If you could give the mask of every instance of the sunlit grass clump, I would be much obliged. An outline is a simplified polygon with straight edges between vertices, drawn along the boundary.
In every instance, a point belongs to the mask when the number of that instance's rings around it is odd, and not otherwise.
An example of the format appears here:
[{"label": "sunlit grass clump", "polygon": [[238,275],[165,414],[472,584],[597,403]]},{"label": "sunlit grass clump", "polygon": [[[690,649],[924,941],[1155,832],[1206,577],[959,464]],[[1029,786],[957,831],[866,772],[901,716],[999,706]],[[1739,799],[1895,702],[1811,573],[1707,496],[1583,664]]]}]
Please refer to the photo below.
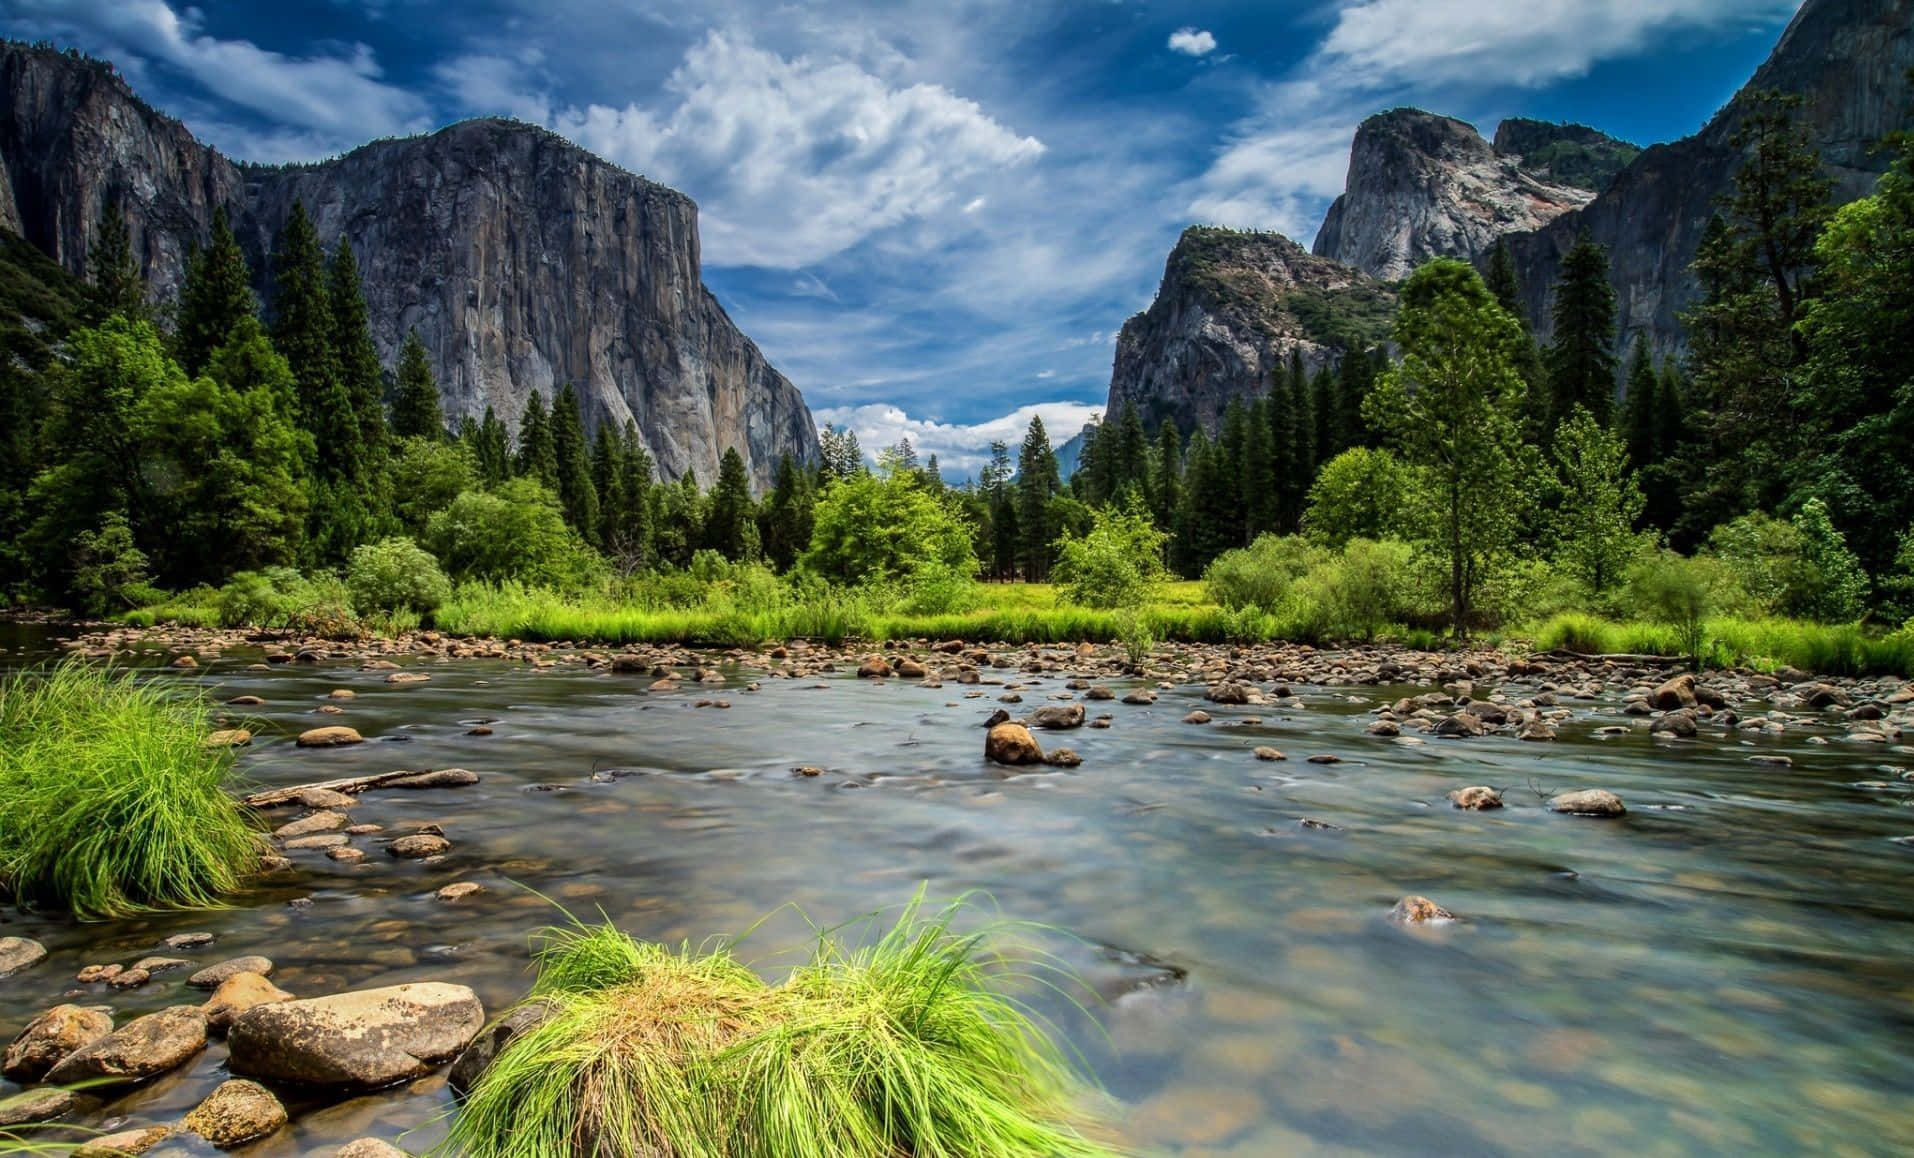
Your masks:
[{"label": "sunlit grass clump", "polygon": [[915,903],[875,945],[850,950],[827,934],[809,960],[780,984],[768,985],[724,948],[704,953],[640,943],[607,925],[548,931],[531,999],[551,1011],[542,1024],[512,1040],[469,1092],[441,1153],[475,1158],[597,1158],[602,1155],[642,1155],[648,1158],[1108,1158],[1117,1152],[1082,1133],[1085,1087],[1077,1071],[1025,1008],[992,990],[980,938],[953,932],[954,907],[929,918]]},{"label": "sunlit grass clump", "polygon": [[148,909],[210,907],[239,887],[257,866],[262,851],[254,829],[229,792],[231,753],[202,744],[212,727],[206,702],[138,679],[133,673],[69,661],[43,671],[17,672],[0,680],[0,888],[22,904],[66,910],[83,919],[106,918]]}]

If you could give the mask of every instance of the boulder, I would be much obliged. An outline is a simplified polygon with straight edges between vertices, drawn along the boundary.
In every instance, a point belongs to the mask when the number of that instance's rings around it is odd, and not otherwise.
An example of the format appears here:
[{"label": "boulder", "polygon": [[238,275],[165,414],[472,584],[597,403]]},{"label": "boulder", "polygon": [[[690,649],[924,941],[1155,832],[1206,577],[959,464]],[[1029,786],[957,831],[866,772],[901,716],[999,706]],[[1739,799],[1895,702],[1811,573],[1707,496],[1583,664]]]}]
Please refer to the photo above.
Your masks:
[{"label": "boulder", "polygon": [[1398,737],[1402,732],[1398,722],[1391,720],[1377,720],[1369,725],[1365,730],[1368,734],[1379,737],[1388,738]]},{"label": "boulder", "polygon": [[1389,919],[1398,923],[1407,925],[1444,924],[1457,920],[1454,914],[1427,898],[1419,895],[1410,895],[1400,899],[1389,913]]},{"label": "boulder", "polygon": [[1046,754],[1044,763],[1052,766],[1072,768],[1082,765],[1082,757],[1072,749],[1065,747],[1060,747]]},{"label": "boulder", "polygon": [[1180,721],[1185,724],[1202,725],[1212,722],[1209,714],[1199,709],[1191,711]]},{"label": "boulder", "polygon": [[1085,709],[1081,704],[1042,706],[1029,717],[1029,724],[1037,728],[1049,730],[1065,730],[1079,728],[1085,723],[1086,715]]},{"label": "boulder", "polygon": [[1259,746],[1254,748],[1252,754],[1256,760],[1268,762],[1282,761],[1287,759],[1284,753],[1272,747],[1266,746]]},{"label": "boulder", "polygon": [[231,1149],[275,1133],[288,1122],[287,1110],[271,1092],[254,1082],[243,1079],[233,1079],[224,1082],[184,1118],[183,1126],[220,1149]]},{"label": "boulder", "polygon": [[986,758],[995,763],[1013,766],[1041,764],[1044,758],[1043,750],[1025,726],[1012,722],[1004,722],[994,725],[987,734],[985,752]]},{"label": "boulder", "polygon": [[1691,738],[1697,735],[1698,729],[1696,717],[1692,710],[1669,711],[1655,719],[1650,727],[1650,733],[1656,735],[1666,735],[1678,738]]},{"label": "boulder", "polygon": [[349,817],[342,812],[331,810],[321,810],[287,823],[274,830],[274,836],[284,840],[337,830],[345,827],[349,822]]},{"label": "boulder", "polygon": [[[0,1130],[15,1126],[51,1121],[65,1115],[75,1108],[78,1100],[73,1092],[55,1087],[40,1088],[0,1099]],[[5,1136],[0,1134],[0,1141],[5,1141]]]},{"label": "boulder", "polygon": [[1650,695],[1650,701],[1658,710],[1669,711],[1695,707],[1696,703],[1696,678],[1692,673],[1683,673],[1659,685]]},{"label": "boulder", "polygon": [[419,1076],[461,1052],[485,1024],[484,1011],[476,995],[466,986],[429,981],[254,1007],[234,1020],[229,1033],[231,1072],[240,1075],[287,1083],[328,1087],[379,1088]]},{"label": "boulder", "polygon": [[442,855],[450,851],[452,843],[442,836],[426,833],[422,833],[399,838],[391,842],[386,848],[391,855],[404,859],[421,859]]},{"label": "boulder", "polygon": [[32,939],[10,936],[0,939],[0,977],[4,977],[34,965],[46,957],[47,951],[41,943]]},{"label": "boulder", "polygon": [[550,1007],[541,1001],[533,1000],[515,1007],[501,1018],[484,1029],[460,1052],[448,1073],[448,1083],[454,1094],[461,1097],[470,1090],[494,1059],[514,1038],[535,1028],[550,1015]]},{"label": "boulder", "polygon": [[1486,810],[1503,808],[1503,800],[1501,791],[1492,787],[1484,786],[1472,786],[1453,790],[1447,796],[1453,807],[1466,810]]},{"label": "boulder", "polygon": [[69,1055],[102,1039],[114,1031],[111,1015],[101,1010],[63,1004],[49,1009],[29,1024],[6,1049],[0,1071],[8,1079],[23,1084],[40,1081],[54,1066]]},{"label": "boulder", "polygon": [[303,748],[324,748],[353,745],[363,742],[363,737],[353,728],[335,725],[311,729],[300,734],[295,742],[297,746]]},{"label": "boulder", "polygon": [[466,881],[449,884],[442,887],[436,891],[435,896],[439,901],[449,903],[455,902],[484,891],[483,886],[475,882]]},{"label": "boulder", "polygon": [[893,670],[897,676],[905,678],[924,678],[928,676],[929,672],[926,666],[920,662],[910,657],[902,657],[897,661]]},{"label": "boulder", "polygon": [[255,972],[261,976],[272,976],[272,959],[268,957],[233,957],[228,961],[223,961],[200,970],[185,980],[187,985],[196,990],[216,990],[226,983],[226,979],[240,972]]},{"label": "boulder", "polygon": [[196,1006],[175,1006],[138,1018],[63,1059],[45,1075],[51,1084],[66,1085],[81,1082],[103,1086],[138,1082],[167,1072],[192,1059],[207,1043],[207,1019]]},{"label": "boulder", "polygon": [[354,1141],[339,1149],[334,1158],[411,1158],[406,1152],[382,1140],[371,1138],[362,1138]]},{"label": "boulder", "polygon": [[1618,817],[1624,815],[1626,810],[1622,800],[1612,792],[1599,789],[1586,789],[1558,795],[1549,801],[1551,810],[1560,813],[1598,817]]},{"label": "boulder", "polygon": [[1261,702],[1261,697],[1249,686],[1237,681],[1226,681],[1210,688],[1206,693],[1206,698],[1212,702],[1224,705],[1244,705]]},{"label": "boulder", "polygon": [[253,735],[250,730],[241,728],[215,730],[202,740],[202,746],[211,749],[245,746],[251,742]]},{"label": "boulder", "polygon": [[217,1036],[226,1034],[235,1019],[257,1006],[294,1000],[294,995],[280,989],[260,973],[240,972],[226,977],[201,1008],[206,1017],[209,1031]]},{"label": "boulder", "polygon": [[1525,725],[1517,736],[1520,740],[1532,742],[1547,742],[1555,740],[1557,736],[1555,729],[1545,722],[1538,720],[1534,720]]},{"label": "boulder", "polygon": [[879,679],[888,677],[893,674],[889,664],[880,656],[872,655],[862,661],[856,671],[856,677],[867,679]]},{"label": "boulder", "polygon": [[1487,727],[1480,718],[1465,711],[1442,718],[1431,731],[1437,737],[1459,738],[1477,737],[1485,734]]}]

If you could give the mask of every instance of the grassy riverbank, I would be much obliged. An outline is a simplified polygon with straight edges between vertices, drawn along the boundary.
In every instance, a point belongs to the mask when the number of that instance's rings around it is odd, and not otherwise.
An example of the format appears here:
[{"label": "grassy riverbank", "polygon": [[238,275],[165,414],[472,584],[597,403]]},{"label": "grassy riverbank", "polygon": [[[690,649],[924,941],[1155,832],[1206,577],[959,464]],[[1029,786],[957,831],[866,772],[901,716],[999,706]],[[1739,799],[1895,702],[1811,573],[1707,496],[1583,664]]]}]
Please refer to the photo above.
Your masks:
[{"label": "grassy riverbank", "polygon": [[22,904],[65,910],[82,919],[106,918],[148,909],[211,906],[240,886],[258,862],[261,849],[252,828],[228,791],[232,761],[229,750],[204,745],[212,726],[207,703],[125,673],[71,660],[49,670],[15,672],[0,681],[0,890]]}]

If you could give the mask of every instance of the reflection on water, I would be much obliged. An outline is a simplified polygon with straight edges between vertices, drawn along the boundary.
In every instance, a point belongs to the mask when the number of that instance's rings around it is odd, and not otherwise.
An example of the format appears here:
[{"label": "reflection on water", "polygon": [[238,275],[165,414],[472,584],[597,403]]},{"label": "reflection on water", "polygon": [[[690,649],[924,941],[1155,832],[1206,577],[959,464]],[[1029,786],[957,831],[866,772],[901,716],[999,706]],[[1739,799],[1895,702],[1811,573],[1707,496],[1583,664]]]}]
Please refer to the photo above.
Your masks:
[{"label": "reflection on water", "polygon": [[[243,758],[244,775],[267,786],[402,768],[471,767],[484,777],[475,789],[368,795],[352,817],[396,829],[437,822],[456,845],[445,864],[396,863],[378,852],[357,867],[310,854],[230,911],[73,927],[9,914],[0,931],[43,939],[53,958],[0,984],[0,1033],[56,1002],[82,964],[133,959],[168,933],[204,929],[220,937],[198,960],[260,952],[277,961],[276,983],[299,995],[426,978],[464,981],[499,1009],[525,989],[528,933],[555,916],[546,897],[583,916],[601,910],[637,936],[672,941],[738,930],[773,913],[747,945],[771,972],[809,930],[903,902],[921,881],[939,898],[979,890],[1004,917],[1057,929],[1041,936],[1104,996],[1098,1030],[1061,999],[1038,1000],[1123,1105],[1123,1129],[1139,1148],[1171,1155],[1893,1153],[1914,1145],[1909,1034],[1914,1028],[1914,851],[1889,839],[1914,832],[1906,793],[1856,788],[1914,766],[1906,751],[1787,740],[1652,742],[1644,729],[1598,741],[1596,727],[1628,722],[1614,701],[1580,701],[1558,744],[1525,744],[1506,737],[1414,744],[1364,735],[1365,713],[1402,689],[1307,689],[1280,708],[1206,705],[1214,724],[1182,725],[1199,690],[1166,691],[1153,707],[1093,703],[1115,726],[1071,733],[1081,769],[1011,775],[983,764],[981,722],[999,689],[765,679],[727,669],[729,711],[692,706],[712,689],[645,694],[643,678],[472,661],[428,665],[430,683],[398,688],[345,664],[244,672],[254,656],[234,654],[180,678],[261,696],[264,740]],[[318,1155],[367,1132],[429,1146],[448,1103],[437,1076],[409,1089],[314,1109],[248,1155]],[[185,1112],[221,1078],[221,1049],[119,1103],[113,1113],[163,1120]],[[1548,814],[1543,796],[1586,785],[1618,791],[1632,811],[1615,823]],[[1465,919],[1440,931],[1404,931],[1382,918],[1403,893],[1427,894]],[[123,1019],[183,1000],[177,973],[129,993],[97,993]],[[295,751],[289,735],[320,722],[348,722],[375,742],[332,752]],[[1481,815],[1450,809],[1444,794],[1469,783],[1504,787],[1509,808]],[[1026,708],[1064,690],[1058,674],[1024,680]],[[338,720],[309,714],[337,687],[359,692]],[[432,892],[462,879],[487,891],[451,906]],[[1748,764],[1755,751],[1788,750],[1795,768]],[[17,662],[30,639],[14,627],[0,662]],[[1287,751],[1283,764],[1252,759],[1258,744]]]}]

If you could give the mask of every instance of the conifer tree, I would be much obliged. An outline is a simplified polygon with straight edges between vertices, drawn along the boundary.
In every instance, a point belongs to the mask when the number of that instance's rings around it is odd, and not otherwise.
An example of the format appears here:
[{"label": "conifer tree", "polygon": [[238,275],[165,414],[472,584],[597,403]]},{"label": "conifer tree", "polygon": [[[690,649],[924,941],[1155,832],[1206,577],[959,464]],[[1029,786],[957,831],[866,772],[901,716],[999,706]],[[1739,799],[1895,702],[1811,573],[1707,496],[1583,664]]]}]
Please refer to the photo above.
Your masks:
[{"label": "conifer tree", "polygon": [[632,569],[648,565],[651,561],[653,491],[653,463],[634,421],[627,420],[621,440],[620,466],[622,478],[618,491],[622,501],[617,527],[608,548]]},{"label": "conifer tree", "polygon": [[1171,532],[1175,530],[1180,512],[1183,468],[1183,445],[1177,425],[1166,418],[1160,426],[1153,455],[1150,493],[1153,514],[1160,529]]},{"label": "conifer tree", "polygon": [[1659,380],[1649,352],[1646,336],[1636,341],[1627,374],[1621,424],[1621,429],[1630,462],[1638,472],[1657,461],[1656,409],[1658,404]]},{"label": "conifer tree", "polygon": [[439,388],[432,370],[427,352],[415,329],[410,329],[402,346],[396,371],[396,389],[392,409],[391,428],[394,436],[438,439],[444,437],[444,425]]},{"label": "conifer tree", "polygon": [[992,441],[990,462],[983,468],[980,477],[980,490],[990,523],[990,542],[986,557],[987,566],[992,578],[1007,579],[1015,572],[1020,540],[1016,518],[1016,498],[1011,484],[1012,472],[1007,444],[1000,440]]},{"label": "conifer tree", "polygon": [[[376,483],[383,483],[388,434],[383,400],[384,388],[381,364],[370,332],[367,308],[355,258],[348,240],[342,236],[334,250],[329,273],[329,298],[332,326],[332,346],[337,362],[340,381],[351,404],[358,431],[360,457],[365,478]],[[443,438],[443,430],[433,432],[433,436]]]},{"label": "conifer tree", "polygon": [[1281,456],[1285,474],[1283,481],[1285,530],[1299,529],[1308,489],[1314,479],[1317,462],[1315,444],[1315,423],[1309,400],[1309,378],[1299,350],[1292,353],[1283,402],[1282,435],[1286,435],[1286,453]]},{"label": "conifer tree", "polygon": [[1114,488],[1118,493],[1133,487],[1147,501],[1150,485],[1150,446],[1140,415],[1135,407],[1125,405],[1116,425],[1117,432],[1113,474]]},{"label": "conifer tree", "polygon": [[541,393],[533,389],[521,419],[513,468],[515,475],[532,478],[556,493],[558,486],[558,467],[552,425]]},{"label": "conifer tree", "polygon": [[299,422],[314,438],[318,476],[326,482],[357,482],[361,479],[358,426],[349,396],[341,385],[332,343],[334,329],[324,255],[316,231],[300,203],[296,202],[274,249],[273,344],[292,366],[297,385]]},{"label": "conifer tree", "polygon": [[495,486],[507,480],[513,472],[509,435],[506,428],[497,416],[493,407],[488,403],[478,427],[475,456],[480,479],[488,487]]},{"label": "conifer tree", "polygon": [[1506,238],[1499,239],[1491,252],[1490,262],[1485,275],[1485,284],[1500,306],[1520,323],[1525,331],[1533,328],[1522,298],[1522,290],[1512,254]]},{"label": "conifer tree", "polygon": [[1610,279],[1608,253],[1583,231],[1563,260],[1560,278],[1555,285],[1551,313],[1554,334],[1545,356],[1549,386],[1548,434],[1552,440],[1554,430],[1578,404],[1588,410],[1600,424],[1609,424],[1613,411],[1616,363],[1614,352],[1616,301]]},{"label": "conifer tree", "polygon": [[1057,463],[1040,416],[1033,415],[1020,449],[1016,487],[1016,510],[1019,535],[1019,557],[1026,581],[1042,581],[1048,574],[1053,539],[1048,516],[1049,501],[1061,488]]},{"label": "conifer tree", "polygon": [[[1344,449],[1345,443],[1339,426],[1340,404],[1335,395],[1336,377],[1328,367],[1324,366],[1317,371],[1311,381],[1311,413],[1314,424],[1314,465],[1318,467]],[[1313,469],[1309,481],[1313,483],[1314,473]]]},{"label": "conifer tree", "polygon": [[1339,409],[1339,424],[1344,445],[1340,449],[1356,446],[1372,446],[1374,441],[1362,416],[1362,406],[1372,389],[1377,371],[1375,362],[1367,351],[1353,343],[1345,346],[1338,369],[1337,402]]},{"label": "conifer tree", "polygon": [[718,478],[710,497],[704,530],[705,545],[732,561],[749,561],[758,558],[761,546],[748,471],[740,454],[733,448],[727,448],[721,458]]},{"label": "conifer tree", "polygon": [[88,254],[87,271],[94,290],[96,318],[123,316],[130,320],[139,320],[147,316],[144,281],[139,260],[132,248],[129,229],[117,200],[108,200],[103,212],[98,235]]},{"label": "conifer tree", "polygon": [[1277,525],[1278,500],[1267,398],[1260,398],[1249,408],[1244,448],[1242,485],[1244,522],[1243,546],[1253,541],[1258,535],[1275,530]]},{"label": "conifer tree", "polygon": [[596,542],[599,527],[598,498],[592,484],[590,456],[583,429],[578,396],[572,384],[567,382],[560,390],[552,406],[550,420],[557,481],[556,490],[567,522],[588,542]]},{"label": "conifer tree", "polygon": [[761,516],[761,542],[766,559],[779,571],[788,570],[809,545],[813,529],[815,496],[808,474],[787,454],[781,457],[773,489],[764,504]]},{"label": "conifer tree", "polygon": [[225,344],[234,327],[243,319],[257,316],[257,302],[251,286],[251,269],[232,232],[224,205],[215,210],[210,245],[190,255],[180,294],[174,343],[176,356],[189,376],[201,374],[214,350]]},{"label": "conifer tree", "polygon": [[623,493],[622,446],[609,423],[600,423],[594,437],[590,461],[591,482],[598,501],[598,521],[593,539],[601,548],[611,552],[626,504]]},{"label": "conifer tree", "polygon": [[1242,399],[1232,399],[1225,410],[1219,438],[1216,445],[1219,475],[1215,482],[1222,492],[1217,497],[1222,523],[1216,530],[1219,539],[1233,546],[1242,545],[1248,528],[1247,508],[1248,494],[1247,479],[1249,452],[1249,412]]}]

